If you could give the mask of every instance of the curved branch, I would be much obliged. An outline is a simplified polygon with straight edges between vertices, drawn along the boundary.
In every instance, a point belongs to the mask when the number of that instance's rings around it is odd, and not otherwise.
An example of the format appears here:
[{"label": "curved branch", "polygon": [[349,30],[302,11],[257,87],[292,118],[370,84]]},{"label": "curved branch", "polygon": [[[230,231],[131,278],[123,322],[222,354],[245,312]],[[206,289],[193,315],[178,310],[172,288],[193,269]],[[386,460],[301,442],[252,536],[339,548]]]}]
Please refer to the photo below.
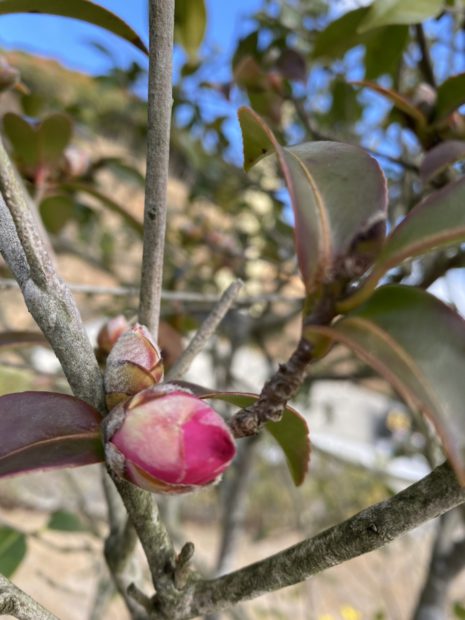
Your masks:
[{"label": "curved branch", "polygon": [[60,620],[54,615],[48,611],[23,591],[17,587],[4,576],[0,574],[0,615],[10,615],[21,620]]}]

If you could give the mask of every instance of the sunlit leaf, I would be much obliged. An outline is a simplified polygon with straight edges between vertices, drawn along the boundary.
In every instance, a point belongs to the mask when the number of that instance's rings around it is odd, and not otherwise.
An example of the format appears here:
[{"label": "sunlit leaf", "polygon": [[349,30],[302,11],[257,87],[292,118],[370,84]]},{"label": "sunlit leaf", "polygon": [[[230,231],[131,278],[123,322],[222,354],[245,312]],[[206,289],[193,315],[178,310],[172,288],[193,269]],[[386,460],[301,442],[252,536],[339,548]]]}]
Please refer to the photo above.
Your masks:
[{"label": "sunlit leaf", "polygon": [[362,359],[385,377],[410,406],[428,416],[435,426],[443,442],[445,451],[461,482],[465,485],[465,417],[463,404],[465,395],[465,321],[447,306],[431,295],[413,287],[394,285],[379,288],[367,302],[331,326],[319,326],[307,328],[308,333],[322,334],[346,345]]},{"label": "sunlit leaf", "polygon": [[405,260],[424,254],[432,250],[457,244],[465,240],[465,177],[431,194],[408,213],[404,219],[393,231],[387,239],[375,263],[372,271],[360,290],[341,304],[340,309],[344,310],[352,307],[366,299],[384,273],[391,268],[397,266]]},{"label": "sunlit leaf", "polygon": [[465,158],[465,141],[457,140],[448,140],[439,144],[426,152],[420,166],[419,170],[420,176],[423,182],[428,182],[445,170],[452,164],[460,160]]},{"label": "sunlit leaf", "polygon": [[103,450],[99,430],[101,419],[100,414],[88,404],[74,397],[58,393],[29,391],[11,394],[0,397],[0,477],[33,470],[77,466],[103,461]]},{"label": "sunlit leaf", "polygon": [[[269,422],[265,426],[282,450],[286,458],[287,464],[294,482],[298,486],[302,484],[308,470],[311,449],[308,428],[305,418],[292,407],[287,406],[280,422]],[[190,389],[201,399],[220,400],[242,408],[252,405],[260,397],[256,394],[237,392],[222,392],[208,389],[198,385],[179,381],[174,382]]]},{"label": "sunlit leaf", "polygon": [[67,532],[78,532],[87,530],[81,519],[76,514],[66,511],[58,510],[51,514],[46,526],[48,529]]},{"label": "sunlit leaf", "polygon": [[204,38],[206,29],[207,19],[205,0],[176,0],[175,7],[175,39],[184,49],[191,58],[195,58]]},{"label": "sunlit leaf", "polygon": [[7,577],[10,577],[20,565],[27,551],[27,547],[26,538],[24,534],[8,526],[0,526],[0,573]]},{"label": "sunlit leaf", "polygon": [[365,270],[368,266],[365,262],[372,259],[368,251],[366,255],[358,254],[357,241],[360,237],[370,237],[370,233],[380,222],[384,223],[387,200],[385,179],[376,161],[360,148],[342,143],[321,141],[289,147],[281,147],[273,134],[260,117],[248,108],[240,108],[239,115],[244,145],[244,168],[248,170],[265,156],[275,152],[288,188],[295,218],[295,238],[297,255],[307,293],[312,293],[331,277],[344,273],[346,261],[350,256],[352,266]]},{"label": "sunlit leaf", "polygon": [[146,47],[136,32],[115,14],[102,6],[88,0],[0,0],[0,15],[5,14],[24,13],[53,15],[72,18],[86,22],[101,27],[114,34],[124,39],[142,51],[147,54],[148,52]]},{"label": "sunlit leaf", "polygon": [[437,96],[435,116],[435,120],[438,122],[442,121],[458,108],[465,103],[465,72],[451,77],[444,81],[437,89]]},{"label": "sunlit leaf", "polygon": [[368,11],[364,19],[359,26],[359,31],[363,32],[383,26],[395,24],[401,24],[408,25],[420,23],[426,20],[437,16],[445,6],[445,0],[375,0],[370,6]]}]

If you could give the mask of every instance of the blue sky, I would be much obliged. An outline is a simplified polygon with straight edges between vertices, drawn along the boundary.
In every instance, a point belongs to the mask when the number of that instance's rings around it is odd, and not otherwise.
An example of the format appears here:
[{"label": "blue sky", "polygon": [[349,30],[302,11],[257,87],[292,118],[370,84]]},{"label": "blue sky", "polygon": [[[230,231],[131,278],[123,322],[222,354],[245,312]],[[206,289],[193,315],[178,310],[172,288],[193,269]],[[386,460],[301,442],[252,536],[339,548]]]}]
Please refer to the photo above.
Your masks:
[{"label": "blue sky", "polygon": [[[0,16],[0,47],[8,49],[20,49],[46,56],[57,58],[70,68],[97,74],[103,72],[111,66],[111,61],[89,44],[90,41],[103,43],[112,51],[118,65],[125,66],[133,60],[144,62],[144,56],[130,45],[96,27],[74,20],[57,17],[20,14],[22,15]],[[243,33],[244,17],[261,7],[262,0],[207,0],[208,20],[208,28],[205,43],[206,47],[216,47],[226,53],[230,52],[239,35]],[[98,3],[118,14],[140,34],[147,41],[147,0],[98,0]]]}]

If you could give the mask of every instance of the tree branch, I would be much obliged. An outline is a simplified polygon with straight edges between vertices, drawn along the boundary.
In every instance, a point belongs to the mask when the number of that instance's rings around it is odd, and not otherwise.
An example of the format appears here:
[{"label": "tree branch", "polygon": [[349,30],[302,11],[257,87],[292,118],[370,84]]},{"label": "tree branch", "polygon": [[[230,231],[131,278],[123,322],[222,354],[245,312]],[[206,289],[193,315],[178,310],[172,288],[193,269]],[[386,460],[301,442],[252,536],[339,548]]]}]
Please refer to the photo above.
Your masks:
[{"label": "tree branch", "polygon": [[422,24],[416,24],[414,27],[417,41],[420,49],[421,56],[419,65],[425,81],[434,88],[437,87],[427,42]]},{"label": "tree branch", "polygon": [[139,315],[139,322],[146,325],[156,340],[158,335],[163,268],[167,202],[167,194],[172,97],[172,59],[174,24],[174,0],[150,0],[150,16],[149,20],[150,36],[148,111],[147,160],[145,196],[143,253]]},{"label": "tree branch", "polygon": [[418,482],[391,498],[370,507],[343,522],[264,560],[219,578],[195,583],[184,599],[183,615],[176,616],[184,620],[225,608],[235,604],[302,581],[321,571],[378,548],[427,521],[440,515],[465,502],[465,488],[461,487],[449,465],[445,463]]},{"label": "tree branch", "polygon": [[48,611],[28,595],[16,586],[0,573],[0,615],[10,615],[21,620],[60,620],[54,615]]}]

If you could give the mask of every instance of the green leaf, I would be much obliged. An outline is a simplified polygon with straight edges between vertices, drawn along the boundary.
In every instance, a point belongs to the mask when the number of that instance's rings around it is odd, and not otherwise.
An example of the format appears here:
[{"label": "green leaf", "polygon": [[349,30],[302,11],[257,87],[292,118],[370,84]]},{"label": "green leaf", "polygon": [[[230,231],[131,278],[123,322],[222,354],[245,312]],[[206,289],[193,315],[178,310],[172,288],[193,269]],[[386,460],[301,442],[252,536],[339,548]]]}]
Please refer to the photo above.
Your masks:
[{"label": "green leaf", "polygon": [[24,534],[14,529],[7,526],[0,526],[0,573],[7,577],[11,576],[19,566],[24,558],[27,548],[26,538]]},{"label": "green leaf", "polygon": [[[296,486],[302,485],[308,470],[311,450],[308,427],[305,418],[292,407],[287,406],[280,422],[270,422],[264,425],[283,451],[292,477]],[[186,387],[195,393],[200,399],[220,400],[242,408],[252,405],[260,396],[256,394],[237,392],[223,392],[211,390],[198,385],[176,380],[174,383]]]},{"label": "green leaf", "polygon": [[451,77],[444,81],[437,89],[437,96],[435,116],[435,121],[440,122],[444,120],[453,112],[458,108],[465,103],[465,72]]},{"label": "green leaf", "polygon": [[23,13],[46,14],[72,18],[86,22],[101,27],[114,34],[124,39],[148,55],[148,50],[136,32],[115,14],[103,7],[88,0],[0,0],[0,15],[5,14]]},{"label": "green leaf", "polygon": [[463,409],[465,366],[465,321],[447,306],[431,295],[419,289],[403,286],[393,285],[379,288],[366,303],[329,327],[318,326],[305,328],[308,334],[318,334],[329,337],[346,345],[384,377],[406,401],[410,407],[428,416],[436,428],[443,442],[445,451],[461,482],[465,485],[465,417]]},{"label": "green leaf", "polygon": [[205,35],[207,20],[206,6],[204,0],[176,0],[175,7],[175,39],[184,49],[191,59],[195,59],[202,43]]},{"label": "green leaf", "polygon": [[369,10],[366,6],[346,13],[339,18],[333,21],[323,30],[316,35],[312,56],[315,59],[334,60],[340,58],[350,49],[364,42],[363,38],[358,31],[359,27]]},{"label": "green leaf", "polygon": [[369,30],[383,26],[397,24],[409,25],[420,23],[426,20],[437,16],[443,9],[445,4],[444,0],[375,0],[370,6],[366,15],[359,27],[359,32],[363,33]]},{"label": "green leaf", "polygon": [[395,26],[387,26],[365,34],[365,56],[364,60],[365,66],[365,80],[372,80],[386,74],[395,75],[409,40],[409,30],[408,26]]},{"label": "green leaf", "polygon": [[51,166],[56,165],[60,160],[66,147],[67,147],[72,138],[73,128],[70,118],[66,115],[57,113],[49,116],[40,123],[37,129],[39,144],[41,163]]},{"label": "green leaf", "polygon": [[120,216],[125,222],[129,226],[138,234],[142,236],[143,230],[143,224],[133,216],[121,205],[92,186],[92,185],[77,181],[75,182],[68,182],[62,185],[62,188],[74,192],[83,192],[93,197],[99,201],[101,205]]},{"label": "green leaf", "polygon": [[321,141],[283,148],[261,118],[248,108],[240,108],[239,115],[244,145],[244,167],[246,171],[268,154],[275,152],[288,188],[295,217],[295,241],[298,260],[307,292],[312,294],[323,283],[343,273],[349,261],[354,268],[366,270],[372,259],[370,246],[364,255],[356,243],[361,237],[370,238],[373,228],[384,222],[387,204],[387,194],[384,176],[376,161],[361,148],[341,143]]},{"label": "green leaf", "polygon": [[87,529],[80,519],[76,514],[59,510],[52,513],[46,526],[48,529],[67,532],[73,532],[86,531]]},{"label": "green leaf", "polygon": [[101,415],[96,410],[86,403],[74,397],[58,393],[29,391],[11,394],[0,397],[0,436],[2,440],[0,444],[0,477],[7,476],[33,470],[79,466],[103,461],[103,448],[100,436]]},{"label": "green leaf", "polygon": [[426,152],[420,166],[419,171],[421,179],[425,183],[429,182],[434,179],[437,175],[445,171],[451,165],[460,160],[465,158],[465,141],[457,140],[448,140],[439,144]]},{"label": "green leaf", "polygon": [[73,201],[69,196],[63,195],[58,195],[45,198],[41,203],[39,209],[41,217],[46,228],[51,234],[57,234],[63,229],[66,224],[75,214],[75,206]]},{"label": "green leaf", "polygon": [[408,213],[404,219],[393,231],[387,239],[383,248],[378,256],[371,273],[359,290],[340,305],[339,310],[344,311],[354,307],[367,298],[385,272],[406,260],[419,256],[433,250],[457,244],[465,240],[465,177],[431,194]]},{"label": "green leaf", "polygon": [[453,605],[453,609],[454,617],[460,620],[465,620],[465,606],[459,602],[455,602]]},{"label": "green leaf", "polygon": [[29,169],[35,169],[38,165],[40,157],[39,154],[39,143],[37,133],[32,125],[19,115],[11,112],[4,114],[3,121],[4,132],[10,143],[13,149],[15,158],[19,161],[21,165]]}]

